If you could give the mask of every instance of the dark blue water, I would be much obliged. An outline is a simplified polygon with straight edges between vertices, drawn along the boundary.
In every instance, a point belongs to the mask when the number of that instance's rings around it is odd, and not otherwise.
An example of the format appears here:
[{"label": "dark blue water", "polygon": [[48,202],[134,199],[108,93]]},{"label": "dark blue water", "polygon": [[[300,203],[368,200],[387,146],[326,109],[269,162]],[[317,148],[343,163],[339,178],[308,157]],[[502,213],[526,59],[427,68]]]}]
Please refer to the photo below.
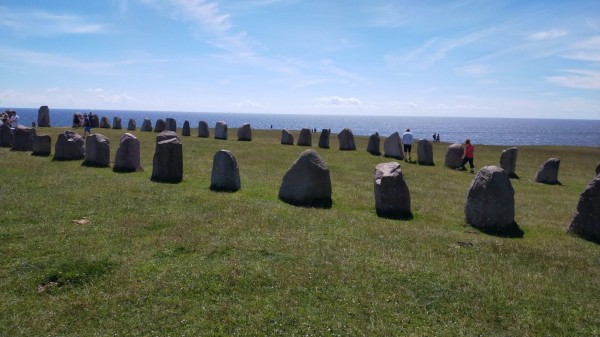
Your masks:
[{"label": "dark blue water", "polygon": [[[185,112],[91,110],[100,117],[107,116],[111,122],[114,116],[121,117],[124,128],[132,117],[140,127],[144,118],[150,118],[153,126],[157,119],[175,118],[180,128],[185,120],[189,121],[192,128],[197,127],[199,121],[204,120],[213,128],[217,121],[225,121],[229,127],[237,128],[244,123],[250,123],[253,129],[282,129],[298,130],[304,127],[321,129],[326,128],[337,134],[344,128],[351,128],[354,134],[368,136],[376,132],[383,136],[387,136],[397,131],[401,133],[409,127],[416,138],[431,138],[434,132],[439,133],[442,142],[462,142],[469,137],[474,144],[497,145],[559,145],[600,147],[600,120],[521,119],[513,118],[478,118],[444,117],[392,116],[358,116],[267,114]],[[50,120],[52,126],[70,126],[74,112],[89,112],[89,110],[63,109],[54,109],[50,108]],[[37,108],[13,108],[20,116],[21,124],[28,126],[37,121]]]}]

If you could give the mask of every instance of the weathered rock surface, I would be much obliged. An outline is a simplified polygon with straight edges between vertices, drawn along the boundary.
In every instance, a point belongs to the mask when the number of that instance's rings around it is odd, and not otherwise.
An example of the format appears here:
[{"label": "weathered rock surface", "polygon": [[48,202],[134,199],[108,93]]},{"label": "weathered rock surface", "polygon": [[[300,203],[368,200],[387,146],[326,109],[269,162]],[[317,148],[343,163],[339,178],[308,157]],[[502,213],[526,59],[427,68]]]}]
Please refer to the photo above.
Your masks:
[{"label": "weathered rock surface", "polygon": [[238,141],[250,141],[252,140],[252,136],[251,125],[247,123],[244,123],[243,125],[239,127],[237,133]]},{"label": "weathered rock surface", "polygon": [[411,210],[411,201],[409,189],[403,177],[402,171],[398,162],[390,162],[378,164],[375,169],[374,184],[375,206],[378,216],[402,219],[411,219],[413,216]]},{"label": "weathered rock surface", "polygon": [[338,134],[339,146],[339,150],[347,151],[351,151],[356,150],[356,146],[353,134],[351,129],[347,128],[345,128]]},{"label": "weathered rock surface", "polygon": [[401,145],[401,141],[398,131],[387,137],[384,143],[384,156],[387,157],[399,159],[404,159],[404,157]]},{"label": "weathered rock surface", "polygon": [[136,131],[137,127],[137,123],[136,123],[135,119],[129,119],[128,124],[127,130],[130,131]]},{"label": "weathered rock surface", "polygon": [[458,143],[455,143],[448,146],[445,156],[445,166],[454,169],[461,167],[462,163],[462,159],[464,152],[464,148],[462,144]]},{"label": "weathered rock surface", "polygon": [[595,169],[596,175],[599,175],[600,173],[600,162],[599,162],[596,167],[596,171]]},{"label": "weathered rock surface", "polygon": [[211,184],[210,189],[218,191],[226,191],[233,192],[239,190],[241,187],[241,183],[237,161],[231,152],[227,150],[220,150],[214,155],[211,177]]},{"label": "weathered rock surface", "polygon": [[113,167],[113,171],[118,172],[133,172],[141,170],[140,151],[140,143],[138,139],[133,135],[129,133],[125,133],[121,138],[116,152],[114,165]]},{"label": "weathered rock surface", "polygon": [[180,140],[180,139],[176,132],[170,131],[163,131],[156,136],[156,142],[158,143],[162,141],[174,138]]},{"label": "weathered rock surface", "polygon": [[142,125],[140,129],[140,131],[145,132],[151,132],[153,131],[152,124],[150,119],[146,118],[142,123]]},{"label": "weathered rock surface", "polygon": [[122,129],[122,121],[121,117],[115,116],[113,118],[112,128],[115,129]]},{"label": "weathered rock surface", "polygon": [[108,167],[110,163],[110,143],[108,138],[101,134],[97,133],[93,133],[86,138],[85,151],[85,158],[84,165],[90,166],[101,167]]},{"label": "weathered rock surface", "polygon": [[177,124],[175,119],[171,118],[166,118],[165,124],[165,130],[176,132]]},{"label": "weathered rock surface", "polygon": [[51,153],[51,136],[46,134],[42,135],[34,135],[32,138],[32,155],[39,156],[49,156]]},{"label": "weathered rock surface", "polygon": [[90,119],[92,126],[92,128],[98,128],[100,125],[100,119],[97,114],[92,114],[91,118]]},{"label": "weathered rock surface", "polygon": [[554,158],[549,158],[543,165],[539,167],[534,177],[534,181],[540,183],[549,184],[553,185],[554,184],[561,184],[558,180],[558,176],[560,161],[560,159]]},{"label": "weathered rock surface", "polygon": [[99,126],[101,128],[105,128],[109,129],[111,128],[111,124],[108,118],[109,117],[103,116],[100,121]]},{"label": "weathered rock surface", "polygon": [[321,133],[319,137],[318,147],[327,149],[330,147],[329,142],[331,131],[328,129],[322,129]]},{"label": "weathered rock surface", "polygon": [[207,122],[205,121],[199,121],[198,130],[198,137],[205,138],[209,138],[210,136],[209,128]]},{"label": "weathered rock surface", "polygon": [[50,127],[50,111],[48,107],[49,106],[42,106],[38,109],[37,126],[40,127]]},{"label": "weathered rock surface", "polygon": [[304,151],[285,174],[282,181],[279,191],[279,198],[283,201],[292,205],[329,208],[332,204],[331,195],[331,186],[330,173],[326,164],[315,150],[309,149]]},{"label": "weathered rock surface", "polygon": [[14,136],[10,127],[6,124],[1,124],[0,127],[0,147],[12,147],[13,140]]},{"label": "weathered rock surface", "polygon": [[189,121],[185,120],[182,129],[182,136],[190,136],[191,134],[190,125]]},{"label": "weathered rock surface", "polygon": [[166,124],[164,120],[162,119],[158,119],[155,124],[154,128],[154,132],[158,133],[162,132],[166,130]]},{"label": "weathered rock surface", "polygon": [[479,228],[500,232],[515,225],[515,213],[514,190],[507,174],[504,170],[497,166],[484,166],[474,177],[470,185],[467,196],[464,210],[466,223]]},{"label": "weathered rock surface", "polygon": [[370,154],[379,156],[380,154],[381,156],[380,145],[380,138],[379,134],[376,132],[370,136],[368,141],[367,150]]},{"label": "weathered rock surface", "polygon": [[153,181],[159,182],[178,183],[182,181],[183,175],[183,158],[182,145],[178,138],[169,138],[164,140],[157,142],[153,160],[153,169],[151,179]]},{"label": "weathered rock surface", "polygon": [[32,137],[36,135],[36,129],[28,127],[21,126],[23,125],[18,125],[14,131],[14,136],[11,151],[32,151]]},{"label": "weathered rock surface", "polygon": [[220,121],[216,123],[215,130],[215,139],[226,140],[228,139],[228,128],[226,122]]},{"label": "weathered rock surface", "polygon": [[297,143],[298,146],[312,146],[312,135],[311,130],[307,128],[303,128],[300,132]]},{"label": "weathered rock surface", "polygon": [[503,150],[500,159],[500,167],[505,170],[510,177],[515,178],[517,177],[516,172],[516,164],[517,160],[518,148],[516,147],[512,147],[505,150]]},{"label": "weathered rock surface", "polygon": [[292,133],[288,130],[287,129],[283,129],[282,132],[281,140],[281,144],[286,145],[293,145],[294,143],[294,137]]},{"label": "weathered rock surface", "polygon": [[431,143],[426,139],[422,139],[418,141],[417,146],[417,150],[418,164],[423,165],[427,165],[432,166],[434,165],[433,152],[433,147]]},{"label": "weathered rock surface", "polygon": [[600,175],[597,175],[589,184],[581,195],[578,203],[576,211],[566,232],[568,232],[597,243],[600,243]]},{"label": "weathered rock surface", "polygon": [[55,144],[54,156],[53,159],[56,160],[76,160],[83,159],[85,154],[85,150],[84,141],[82,137],[78,134],[74,132],[68,130],[57,135],[57,140]]}]

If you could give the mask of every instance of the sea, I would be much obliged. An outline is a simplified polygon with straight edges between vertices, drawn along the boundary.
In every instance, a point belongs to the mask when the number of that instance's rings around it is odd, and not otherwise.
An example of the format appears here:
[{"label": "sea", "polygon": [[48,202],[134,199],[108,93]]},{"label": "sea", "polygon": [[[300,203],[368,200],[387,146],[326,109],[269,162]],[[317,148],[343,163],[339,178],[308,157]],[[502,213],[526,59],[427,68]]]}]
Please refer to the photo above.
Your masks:
[{"label": "sea", "polygon": [[[401,134],[409,128],[416,139],[431,139],[434,133],[439,133],[441,142],[460,143],[469,138],[473,144],[514,146],[521,145],[548,145],[571,146],[600,147],[600,120],[503,118],[457,117],[387,116],[329,115],[309,115],[285,114],[189,112],[114,110],[56,109],[50,108],[50,125],[58,127],[71,127],[74,113],[85,113],[92,112],[100,117],[108,117],[111,122],[115,116],[119,116],[125,129],[130,118],[136,120],[138,129],[146,118],[150,119],[153,126],[158,119],[174,118],[180,128],[187,119],[192,128],[197,128],[200,121],[206,121],[211,128],[219,121],[225,121],[230,128],[236,128],[247,122],[254,129],[279,129],[299,130],[303,128],[315,129],[330,129],[335,134],[346,128],[351,129],[354,135],[369,136],[376,132],[385,137],[397,132]],[[37,122],[38,108],[9,108],[18,112],[22,125],[29,126]],[[0,107],[1,111],[8,109]]]}]

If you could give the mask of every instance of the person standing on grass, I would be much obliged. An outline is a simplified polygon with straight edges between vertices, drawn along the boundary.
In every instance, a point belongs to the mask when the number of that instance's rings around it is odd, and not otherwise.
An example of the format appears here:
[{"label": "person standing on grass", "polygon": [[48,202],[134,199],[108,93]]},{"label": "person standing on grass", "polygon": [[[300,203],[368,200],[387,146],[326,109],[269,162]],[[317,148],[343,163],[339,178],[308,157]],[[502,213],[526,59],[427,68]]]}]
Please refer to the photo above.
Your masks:
[{"label": "person standing on grass", "polygon": [[88,133],[92,134],[91,133],[92,124],[91,117],[92,119],[91,112],[87,116],[84,112],[84,133],[83,137],[84,139],[86,138],[86,134]]},{"label": "person standing on grass", "polygon": [[470,170],[471,173],[474,173],[474,147],[471,143],[470,139],[466,139],[465,141],[465,145],[463,159],[462,163],[458,170],[466,170],[465,165],[468,161],[469,162]]},{"label": "person standing on grass", "polygon": [[413,135],[410,130],[411,129],[406,129],[406,131],[402,136],[402,142],[404,147],[404,151],[405,161],[412,161],[411,160],[411,154],[413,139],[414,139]]}]

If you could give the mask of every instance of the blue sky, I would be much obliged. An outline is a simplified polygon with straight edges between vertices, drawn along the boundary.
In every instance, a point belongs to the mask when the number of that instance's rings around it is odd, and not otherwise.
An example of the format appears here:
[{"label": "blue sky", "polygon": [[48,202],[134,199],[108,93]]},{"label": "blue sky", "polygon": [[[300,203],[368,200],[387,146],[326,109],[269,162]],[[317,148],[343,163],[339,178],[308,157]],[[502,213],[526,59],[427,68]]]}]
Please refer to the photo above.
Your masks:
[{"label": "blue sky", "polygon": [[3,0],[0,6],[0,106],[17,108],[47,105],[53,108],[326,114],[572,118],[600,119],[600,0],[575,0],[513,1],[498,0],[430,1],[272,0],[97,0],[75,1]]}]

